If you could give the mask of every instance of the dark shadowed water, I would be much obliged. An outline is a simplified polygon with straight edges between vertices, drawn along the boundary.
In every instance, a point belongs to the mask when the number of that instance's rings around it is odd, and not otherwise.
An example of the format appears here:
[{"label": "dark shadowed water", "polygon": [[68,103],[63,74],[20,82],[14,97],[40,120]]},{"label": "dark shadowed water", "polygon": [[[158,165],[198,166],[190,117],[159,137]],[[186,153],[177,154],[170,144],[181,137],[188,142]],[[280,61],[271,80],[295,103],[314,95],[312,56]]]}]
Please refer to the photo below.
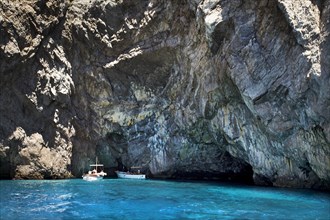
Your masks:
[{"label": "dark shadowed water", "polygon": [[234,185],[203,182],[187,182],[143,180],[106,179],[99,181],[89,182],[78,179],[72,180],[57,180],[33,181],[29,180],[19,181],[0,181],[0,219],[120,219],[241,219],[304,219],[308,220],[315,219],[330,220],[330,194],[308,190],[294,190]]}]

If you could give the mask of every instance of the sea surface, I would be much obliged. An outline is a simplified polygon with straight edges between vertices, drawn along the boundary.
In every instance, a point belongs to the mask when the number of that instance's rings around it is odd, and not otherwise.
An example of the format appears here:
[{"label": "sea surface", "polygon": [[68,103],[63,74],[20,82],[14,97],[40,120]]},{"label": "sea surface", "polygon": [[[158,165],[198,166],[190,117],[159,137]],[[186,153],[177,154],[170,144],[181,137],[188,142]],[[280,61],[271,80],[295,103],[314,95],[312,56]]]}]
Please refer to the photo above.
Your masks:
[{"label": "sea surface", "polygon": [[294,190],[275,188],[235,185],[211,182],[162,181],[158,180],[141,180],[107,179],[91,182],[79,179],[71,180],[0,180],[0,219],[22,219],[26,220],[43,219],[124,219],[244,219],[275,219],[284,220],[303,219],[310,220],[315,219],[330,220],[330,193],[308,190]]}]

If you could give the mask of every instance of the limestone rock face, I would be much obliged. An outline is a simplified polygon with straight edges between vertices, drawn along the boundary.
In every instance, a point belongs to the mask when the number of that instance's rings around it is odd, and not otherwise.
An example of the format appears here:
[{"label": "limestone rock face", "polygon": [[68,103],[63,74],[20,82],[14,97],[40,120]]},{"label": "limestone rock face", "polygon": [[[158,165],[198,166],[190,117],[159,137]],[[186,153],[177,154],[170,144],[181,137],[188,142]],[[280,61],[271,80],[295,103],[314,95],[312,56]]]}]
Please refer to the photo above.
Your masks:
[{"label": "limestone rock face", "polygon": [[330,1],[306,0],[293,1],[287,0],[252,1],[233,0],[137,1],[129,0],[51,1],[31,0],[22,2],[5,0],[0,3],[0,82],[0,152],[1,178],[64,178],[81,175],[97,157],[105,166],[107,173],[122,167],[139,166],[151,177],[176,178],[202,178],[245,181],[265,185],[330,189],[330,19]]}]

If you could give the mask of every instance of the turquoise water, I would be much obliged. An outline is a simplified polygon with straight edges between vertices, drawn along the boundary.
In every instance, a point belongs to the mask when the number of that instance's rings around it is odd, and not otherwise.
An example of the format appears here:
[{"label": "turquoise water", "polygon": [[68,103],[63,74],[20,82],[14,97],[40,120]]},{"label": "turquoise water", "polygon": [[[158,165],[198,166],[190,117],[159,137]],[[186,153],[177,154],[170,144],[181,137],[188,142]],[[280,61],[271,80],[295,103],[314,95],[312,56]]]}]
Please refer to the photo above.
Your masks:
[{"label": "turquoise water", "polygon": [[319,219],[330,220],[330,194],[306,190],[294,190],[234,185],[203,182],[187,182],[143,180],[106,179],[99,181],[89,182],[78,179],[72,180],[56,180],[34,181],[28,180],[0,181],[0,219],[122,219],[244,219]]}]

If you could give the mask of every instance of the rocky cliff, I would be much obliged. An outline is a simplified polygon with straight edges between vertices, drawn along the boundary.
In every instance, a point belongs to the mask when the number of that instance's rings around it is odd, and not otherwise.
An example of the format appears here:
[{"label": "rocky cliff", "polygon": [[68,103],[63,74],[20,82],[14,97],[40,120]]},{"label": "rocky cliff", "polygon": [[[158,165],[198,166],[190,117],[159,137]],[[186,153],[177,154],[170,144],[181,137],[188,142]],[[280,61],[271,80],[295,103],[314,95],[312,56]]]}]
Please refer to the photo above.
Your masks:
[{"label": "rocky cliff", "polygon": [[245,0],[141,0],[29,0],[23,1],[3,0],[0,5],[0,178],[65,178],[82,175],[97,156],[108,172],[119,166],[140,166],[152,177],[177,178],[213,178],[252,181],[257,184],[266,185],[330,189],[330,0]]}]

